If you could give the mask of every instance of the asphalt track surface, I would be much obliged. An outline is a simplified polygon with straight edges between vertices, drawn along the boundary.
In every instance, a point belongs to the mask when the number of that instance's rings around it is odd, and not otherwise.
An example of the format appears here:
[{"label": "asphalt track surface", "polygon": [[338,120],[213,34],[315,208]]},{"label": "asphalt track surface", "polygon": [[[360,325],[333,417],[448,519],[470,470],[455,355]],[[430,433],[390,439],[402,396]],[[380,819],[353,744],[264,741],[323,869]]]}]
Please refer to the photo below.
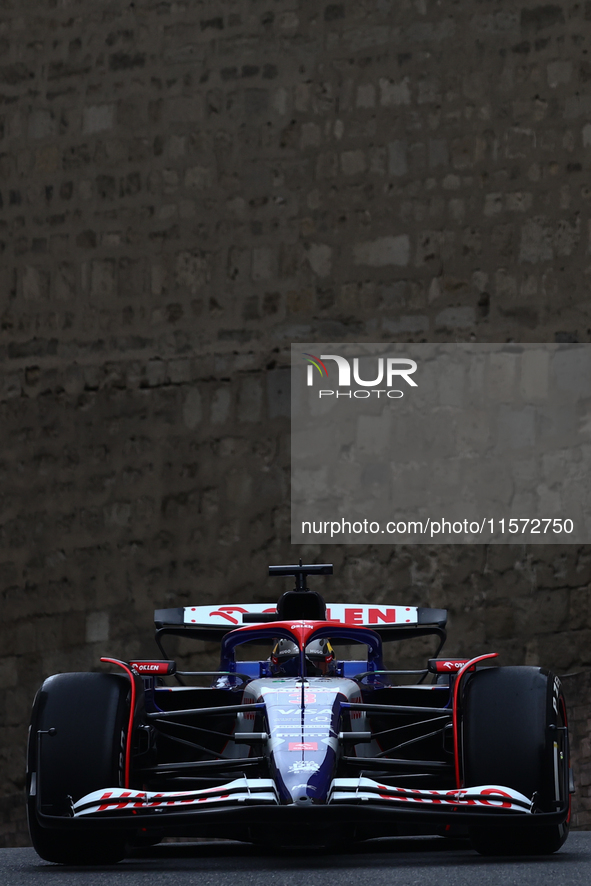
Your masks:
[{"label": "asphalt track surface", "polygon": [[230,842],[215,842],[162,844],[139,857],[129,858],[117,865],[91,868],[57,866],[41,861],[32,848],[0,849],[0,886],[126,886],[250,886],[399,886],[555,886],[589,886],[591,882],[591,832],[572,833],[560,852],[550,856],[529,858],[485,858],[476,854],[466,843],[438,838],[402,838],[371,841],[337,853],[314,851],[304,848],[289,851],[268,849]]}]

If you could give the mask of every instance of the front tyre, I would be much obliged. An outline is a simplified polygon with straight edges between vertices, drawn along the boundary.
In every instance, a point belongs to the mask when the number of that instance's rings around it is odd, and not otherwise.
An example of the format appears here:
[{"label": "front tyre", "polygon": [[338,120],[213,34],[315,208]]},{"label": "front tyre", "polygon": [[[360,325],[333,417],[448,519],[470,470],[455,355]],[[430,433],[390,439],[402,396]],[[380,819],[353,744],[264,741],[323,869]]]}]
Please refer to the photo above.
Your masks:
[{"label": "front tyre", "polygon": [[[535,800],[535,809],[540,812],[553,812],[568,805],[568,773],[569,761],[566,707],[559,679],[547,671],[533,667],[486,668],[473,674],[466,682],[463,700],[464,783],[468,786],[491,784],[510,787]],[[519,828],[519,823],[516,819],[513,826],[495,828],[488,825],[475,825],[470,828],[470,838],[475,849],[482,855],[526,855],[549,854],[559,849],[569,834],[570,808],[566,820],[561,824]]]},{"label": "front tyre", "polygon": [[129,714],[129,682],[126,677],[113,674],[85,673],[67,673],[48,678],[38,692],[34,703],[30,729],[27,761],[27,810],[30,836],[35,850],[44,860],[65,864],[111,864],[121,860],[125,853],[125,838],[118,832],[94,828],[79,830],[42,826],[37,813],[67,817],[72,803],[94,790],[122,785],[125,759],[125,746]]}]

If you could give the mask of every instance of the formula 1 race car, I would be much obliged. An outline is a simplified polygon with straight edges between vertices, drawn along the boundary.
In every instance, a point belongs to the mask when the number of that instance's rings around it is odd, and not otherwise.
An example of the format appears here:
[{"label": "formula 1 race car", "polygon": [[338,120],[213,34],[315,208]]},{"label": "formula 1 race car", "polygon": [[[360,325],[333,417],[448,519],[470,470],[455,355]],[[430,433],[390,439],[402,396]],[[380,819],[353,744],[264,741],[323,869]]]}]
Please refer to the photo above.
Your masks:
[{"label": "formula 1 race car", "polygon": [[[166,836],[220,837],[279,845],[321,845],[386,836],[417,834],[466,835],[481,854],[534,854],[555,852],[568,834],[571,786],[565,701],[558,678],[541,667],[490,667],[494,653],[461,660],[438,657],[445,640],[446,610],[406,606],[332,605],[306,586],[306,576],[333,573],[330,564],[297,566],[270,566],[271,575],[295,576],[296,588],[283,594],[276,607],[260,604],[156,610],[156,640],[163,658],[128,662],[101,658],[118,669],[116,673],[65,673],[47,678],[34,701],[28,749],[27,794],[29,827],[33,844],[41,858],[58,863],[98,864],[121,860],[128,845],[154,845]],[[216,672],[178,671],[161,644],[164,635],[221,641],[221,662]],[[385,669],[382,643],[430,635],[439,643],[436,655],[420,670]],[[266,646],[270,655],[255,662],[244,653],[254,646]],[[344,647],[355,652],[355,660],[338,658]],[[210,686],[188,685],[206,677]]]}]

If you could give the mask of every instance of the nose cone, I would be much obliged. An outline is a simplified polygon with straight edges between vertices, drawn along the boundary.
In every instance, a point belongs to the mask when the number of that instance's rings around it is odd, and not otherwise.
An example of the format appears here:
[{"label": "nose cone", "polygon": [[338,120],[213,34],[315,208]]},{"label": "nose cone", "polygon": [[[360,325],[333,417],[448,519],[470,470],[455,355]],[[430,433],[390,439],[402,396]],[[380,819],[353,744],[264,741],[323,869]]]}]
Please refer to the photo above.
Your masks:
[{"label": "nose cone", "polygon": [[294,805],[302,807],[311,806],[313,802],[312,798],[304,794],[300,795],[296,795],[293,801]]},{"label": "nose cone", "polygon": [[316,760],[300,760],[284,768],[281,774],[286,791],[287,802],[299,806],[308,806],[314,803],[325,803],[327,793],[334,775],[334,756],[329,748],[327,753],[316,754]]},{"label": "nose cone", "polygon": [[311,678],[303,684],[298,681],[285,680],[273,690],[264,693],[270,732],[269,749],[272,769],[284,803],[305,807],[326,802],[328,792],[335,773],[338,746],[337,733],[340,716],[340,699],[344,697],[332,681]]}]

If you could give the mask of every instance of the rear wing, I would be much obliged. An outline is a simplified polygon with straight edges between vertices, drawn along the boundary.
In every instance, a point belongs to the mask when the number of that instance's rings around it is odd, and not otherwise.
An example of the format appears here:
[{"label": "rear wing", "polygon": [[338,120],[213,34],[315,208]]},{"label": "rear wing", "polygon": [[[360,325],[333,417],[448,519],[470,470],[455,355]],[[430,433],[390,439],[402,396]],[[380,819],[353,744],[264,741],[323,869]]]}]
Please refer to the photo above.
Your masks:
[{"label": "rear wing", "polygon": [[[326,603],[326,620],[337,625],[361,628],[370,628],[381,636],[382,640],[393,640],[412,635],[416,636],[434,633],[443,636],[447,618],[447,610],[397,605],[341,603]],[[245,624],[265,624],[280,620],[275,606],[261,603],[253,604],[210,606],[194,606],[155,610],[154,621],[159,633],[178,634],[208,640],[221,639],[226,633]]]}]

